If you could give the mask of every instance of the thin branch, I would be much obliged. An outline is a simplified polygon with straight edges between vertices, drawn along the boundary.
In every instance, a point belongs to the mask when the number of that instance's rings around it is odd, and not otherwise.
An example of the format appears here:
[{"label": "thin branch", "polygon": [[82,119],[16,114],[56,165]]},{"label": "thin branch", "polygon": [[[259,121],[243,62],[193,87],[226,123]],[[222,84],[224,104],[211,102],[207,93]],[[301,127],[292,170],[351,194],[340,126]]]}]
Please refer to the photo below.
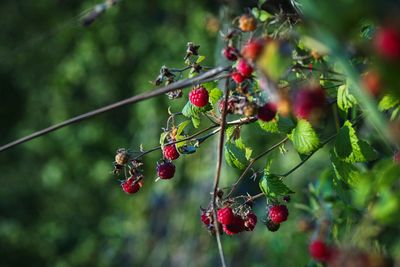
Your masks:
[{"label": "thin branch", "polygon": [[214,179],[212,199],[212,206],[213,214],[214,226],[216,233],[216,237],[220,258],[222,267],[227,267],[225,259],[221,240],[220,236],[220,232],[219,225],[217,219],[217,208],[216,201],[221,171],[224,140],[224,138],[226,125],[227,107],[228,100],[229,96],[229,91],[228,87],[229,79],[226,79],[225,83],[224,94],[225,94],[224,103],[222,110],[221,120],[220,135],[218,146],[217,162],[216,169],[216,173]]},{"label": "thin branch", "polygon": [[255,158],[251,159],[249,163],[238,179],[232,186],[231,190],[226,197],[227,198],[228,198],[234,193],[237,188],[238,185],[245,176],[250,169],[256,161],[260,159],[284,143],[288,140],[288,137],[286,137],[280,141],[257,156]]},{"label": "thin branch", "polygon": [[36,132],[0,147],[0,152],[4,151],[10,148],[28,141],[59,129],[67,126],[93,117],[100,114],[119,108],[126,105],[135,103],[166,93],[179,89],[183,89],[187,87],[195,85],[211,79],[217,75],[229,69],[231,67],[218,67],[199,75],[193,78],[179,81],[160,88],[131,97],[123,100],[100,108],[80,115],[67,120]]}]

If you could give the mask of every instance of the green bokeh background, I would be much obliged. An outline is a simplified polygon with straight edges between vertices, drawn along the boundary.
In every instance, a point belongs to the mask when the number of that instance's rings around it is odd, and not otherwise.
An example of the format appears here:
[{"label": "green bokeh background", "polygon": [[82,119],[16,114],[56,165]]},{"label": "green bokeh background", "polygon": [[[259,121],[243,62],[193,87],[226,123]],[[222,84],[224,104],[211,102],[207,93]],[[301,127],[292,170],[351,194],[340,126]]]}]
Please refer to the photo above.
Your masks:
[{"label": "green bokeh background", "polygon": [[[171,105],[174,112],[180,111],[187,100],[186,93],[183,98],[172,103],[162,96],[110,112],[39,138],[0,154],[0,266],[50,266],[54,267],[85,266],[218,266],[219,261],[215,239],[206,232],[199,219],[201,206],[207,206],[215,167],[217,138],[207,140],[196,154],[183,157],[177,161],[177,175],[171,180],[154,183],[156,161],[162,157],[159,151],[145,157],[145,185],[138,194],[128,196],[120,190],[118,181],[112,174],[112,163],[116,149],[123,147],[137,149],[141,143],[146,149],[156,146],[168,115],[167,108]],[[206,64],[213,67],[219,53],[218,34],[206,30],[207,17],[219,15],[220,5],[213,0],[205,1],[121,1],[87,29],[80,26],[78,13],[99,3],[91,0],[79,1],[62,0],[20,1],[4,0],[0,5],[1,28],[0,35],[0,143],[3,144],[42,128],[96,108],[152,89],[151,81],[155,79],[161,66],[182,67],[187,42],[191,41],[201,45],[201,54],[207,55]],[[270,233],[260,222],[253,233],[245,233],[231,237],[224,235],[222,239],[229,266],[305,266],[309,261],[307,250],[309,236],[299,232],[294,219],[284,223],[278,233]],[[296,193],[292,202],[304,201],[304,181],[316,178],[315,170],[329,162],[327,151],[321,150],[286,182]],[[257,125],[246,126],[243,136],[257,154],[276,142],[277,137],[261,131]],[[290,152],[275,159],[272,169],[278,173],[285,173],[300,160],[289,146]],[[224,165],[222,187],[231,184],[240,173]],[[247,180],[241,192],[257,193],[257,184]],[[265,213],[265,202],[254,206],[260,221]],[[300,218],[290,204],[291,218]],[[266,164],[265,160],[258,163],[259,168]]]}]

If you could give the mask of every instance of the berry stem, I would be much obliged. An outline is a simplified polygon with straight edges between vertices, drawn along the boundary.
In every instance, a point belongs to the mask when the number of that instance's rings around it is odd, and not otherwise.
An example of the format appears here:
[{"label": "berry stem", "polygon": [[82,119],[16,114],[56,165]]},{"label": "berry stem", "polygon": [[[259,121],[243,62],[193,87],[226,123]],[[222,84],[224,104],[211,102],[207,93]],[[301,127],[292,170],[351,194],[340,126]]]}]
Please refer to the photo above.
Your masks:
[{"label": "berry stem", "polygon": [[137,95],[103,107],[94,110],[77,116],[64,121],[33,133],[24,137],[4,145],[0,147],[0,152],[1,152],[13,147],[62,128],[88,119],[100,114],[108,112],[126,105],[136,103],[160,95],[179,89],[187,88],[209,80],[215,80],[217,75],[231,68],[230,66],[226,67],[221,66],[213,69],[190,79],[182,80],[154,90]]}]

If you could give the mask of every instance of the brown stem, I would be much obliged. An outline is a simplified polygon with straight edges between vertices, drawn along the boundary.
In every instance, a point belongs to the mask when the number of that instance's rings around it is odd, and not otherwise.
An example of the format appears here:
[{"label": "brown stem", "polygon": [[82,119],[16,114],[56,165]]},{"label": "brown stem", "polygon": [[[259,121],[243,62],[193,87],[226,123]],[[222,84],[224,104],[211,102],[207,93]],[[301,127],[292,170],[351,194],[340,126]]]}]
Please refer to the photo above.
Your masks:
[{"label": "brown stem", "polygon": [[216,238],[222,267],[226,267],[226,263],[223,250],[220,234],[219,224],[217,220],[217,208],[216,201],[219,183],[221,171],[224,140],[226,124],[227,106],[229,95],[229,91],[228,87],[229,79],[226,79],[225,83],[224,94],[225,94],[224,103],[222,110],[220,132],[220,136],[218,146],[217,162],[216,169],[216,173],[214,179],[213,187],[212,202],[213,217],[215,232],[216,230]]},{"label": "brown stem", "polygon": [[195,85],[202,82],[207,81],[219,74],[229,69],[231,67],[218,67],[199,75],[193,78],[179,81],[160,88],[131,97],[123,100],[100,108],[80,115],[38,131],[12,142],[7,144],[0,147],[0,152],[33,139],[49,133],[72,124],[88,119],[95,116],[121,107],[126,105],[135,103],[172,91]]}]

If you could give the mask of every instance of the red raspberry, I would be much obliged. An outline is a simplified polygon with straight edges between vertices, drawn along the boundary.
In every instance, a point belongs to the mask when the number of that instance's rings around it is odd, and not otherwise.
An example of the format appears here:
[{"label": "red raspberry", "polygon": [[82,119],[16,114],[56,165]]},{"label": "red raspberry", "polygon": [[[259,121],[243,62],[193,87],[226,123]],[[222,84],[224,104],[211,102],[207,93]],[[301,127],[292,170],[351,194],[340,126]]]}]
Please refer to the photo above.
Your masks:
[{"label": "red raspberry", "polygon": [[246,60],[242,59],[238,62],[237,66],[237,70],[242,76],[247,77],[251,76],[251,75],[253,71],[253,67],[246,62]]},{"label": "red raspberry", "polygon": [[247,231],[253,231],[256,225],[257,221],[257,217],[254,213],[250,212],[249,214],[248,212],[246,219],[244,223],[246,232]]},{"label": "red raspberry", "polygon": [[268,216],[271,221],[276,224],[280,224],[282,222],[286,221],[289,214],[287,207],[284,205],[273,205],[269,210]]},{"label": "red raspberry", "polygon": [[231,75],[231,77],[235,82],[235,83],[239,84],[243,82],[246,78],[243,75],[236,71],[237,72],[233,72]]},{"label": "red raspberry", "polygon": [[307,119],[315,111],[324,107],[325,103],[325,92],[322,88],[318,87],[319,88],[308,88],[300,90],[297,94],[294,103],[294,112],[297,117]]},{"label": "red raspberry", "polygon": [[122,186],[123,191],[127,193],[128,194],[133,194],[139,191],[140,187],[141,187],[139,183],[134,181],[136,178],[132,176],[122,183],[121,188]]},{"label": "red raspberry", "polygon": [[385,27],[387,28],[382,28],[378,30],[374,38],[374,44],[377,51],[380,55],[389,59],[399,59],[400,57],[400,32],[396,29],[389,27]]},{"label": "red raspberry", "polygon": [[199,87],[194,89],[189,93],[189,99],[192,104],[198,107],[203,107],[208,103],[209,99],[209,95],[207,90],[203,87]]},{"label": "red raspberry", "polygon": [[163,151],[163,153],[164,157],[168,160],[174,160],[178,158],[179,158],[180,155],[176,148],[175,144],[170,144],[172,145],[168,145],[164,146]]},{"label": "red raspberry", "polygon": [[226,208],[219,209],[217,212],[217,219],[221,224],[226,225],[233,224],[235,219],[235,216],[231,208],[229,207],[224,207]]},{"label": "red raspberry", "polygon": [[211,217],[212,215],[207,213],[206,211],[203,211],[201,215],[201,221],[207,226],[209,226],[211,223],[212,222]]},{"label": "red raspberry", "polygon": [[267,121],[267,122],[272,120],[275,118],[277,111],[277,106],[273,103],[266,103],[266,104],[258,109],[258,113],[257,115],[258,119],[262,120],[263,121]]},{"label": "red raspberry", "polygon": [[157,175],[162,179],[170,179],[174,176],[175,172],[175,165],[170,162],[163,162],[157,166]]},{"label": "red raspberry", "polygon": [[264,46],[264,41],[262,40],[254,40],[256,41],[251,41],[249,42],[242,48],[241,53],[244,58],[248,60],[252,60],[253,61],[257,59],[257,58],[261,53]]},{"label": "red raspberry", "polygon": [[331,257],[333,253],[333,249],[325,244],[324,242],[319,240],[314,240],[309,246],[309,252],[311,257],[315,260],[321,262],[327,262]]},{"label": "red raspberry", "polygon": [[236,48],[229,46],[223,49],[223,54],[227,60],[234,61],[238,60],[237,59],[237,55],[239,54],[239,52]]},{"label": "red raspberry", "polygon": [[233,220],[231,224],[223,224],[223,229],[226,234],[231,235],[239,233],[245,230],[245,223],[243,219],[239,216],[235,215]]}]

